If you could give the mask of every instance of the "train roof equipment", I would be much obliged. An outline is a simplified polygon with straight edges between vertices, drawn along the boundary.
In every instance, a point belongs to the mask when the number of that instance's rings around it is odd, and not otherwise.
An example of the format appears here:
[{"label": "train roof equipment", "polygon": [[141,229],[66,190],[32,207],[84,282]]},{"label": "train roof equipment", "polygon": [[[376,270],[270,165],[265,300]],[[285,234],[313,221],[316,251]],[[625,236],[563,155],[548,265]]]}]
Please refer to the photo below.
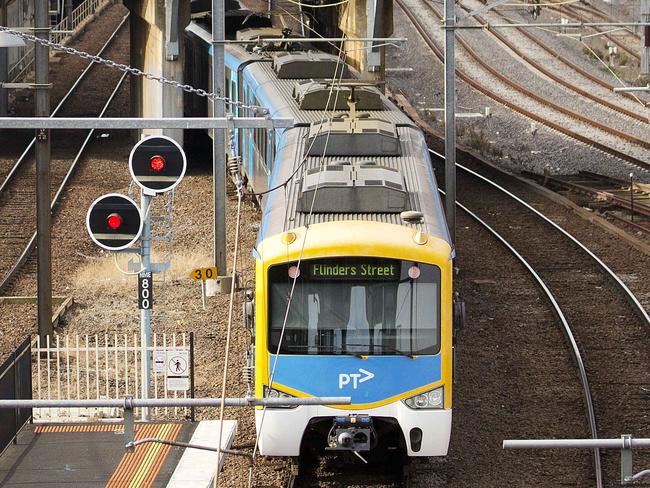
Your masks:
[{"label": "train roof equipment", "polygon": [[348,77],[349,73],[345,64],[339,60],[339,57],[327,53],[310,51],[308,52],[289,52],[276,55],[273,60],[273,68],[279,79],[331,78]]},{"label": "train roof equipment", "polygon": [[348,161],[343,161],[338,164],[327,165],[321,168],[314,168],[306,172],[302,180],[299,204],[301,212],[338,213],[358,213],[381,212],[399,213],[407,209],[408,205],[406,186],[403,177],[398,169],[378,165],[373,161],[367,161],[353,165]]},{"label": "train roof equipment", "polygon": [[348,101],[353,95],[356,100],[356,109],[361,110],[385,110],[381,97],[381,93],[375,86],[352,86],[349,81],[332,83],[336,80],[318,80],[310,79],[296,82],[293,91],[293,95],[301,110],[348,110]]}]

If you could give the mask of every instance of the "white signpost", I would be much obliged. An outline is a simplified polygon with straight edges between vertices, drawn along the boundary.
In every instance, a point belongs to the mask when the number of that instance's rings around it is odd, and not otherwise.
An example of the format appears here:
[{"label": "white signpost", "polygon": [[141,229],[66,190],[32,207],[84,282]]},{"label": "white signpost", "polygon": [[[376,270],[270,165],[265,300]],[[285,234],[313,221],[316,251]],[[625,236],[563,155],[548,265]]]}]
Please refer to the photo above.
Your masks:
[{"label": "white signpost", "polygon": [[166,356],[166,388],[170,391],[184,391],[189,390],[190,386],[189,373],[189,351],[181,350],[176,350],[174,351],[167,351]]}]

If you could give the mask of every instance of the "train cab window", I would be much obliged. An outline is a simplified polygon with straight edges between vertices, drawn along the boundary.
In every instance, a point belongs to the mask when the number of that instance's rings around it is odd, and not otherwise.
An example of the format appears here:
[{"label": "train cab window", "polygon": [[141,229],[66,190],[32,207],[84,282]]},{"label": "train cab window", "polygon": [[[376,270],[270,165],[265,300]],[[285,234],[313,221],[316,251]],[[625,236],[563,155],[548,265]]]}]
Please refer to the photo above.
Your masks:
[{"label": "train cab window", "polygon": [[[389,259],[356,257],[325,260],[304,260],[297,271],[297,262],[273,266],[269,271],[269,350],[274,353],[278,350],[278,342],[282,335],[282,343],[279,349],[282,354],[311,354],[330,355],[345,354],[382,355],[429,355],[438,353],[440,346],[440,270],[434,265]],[[297,274],[296,285],[289,304],[293,278]]]}]

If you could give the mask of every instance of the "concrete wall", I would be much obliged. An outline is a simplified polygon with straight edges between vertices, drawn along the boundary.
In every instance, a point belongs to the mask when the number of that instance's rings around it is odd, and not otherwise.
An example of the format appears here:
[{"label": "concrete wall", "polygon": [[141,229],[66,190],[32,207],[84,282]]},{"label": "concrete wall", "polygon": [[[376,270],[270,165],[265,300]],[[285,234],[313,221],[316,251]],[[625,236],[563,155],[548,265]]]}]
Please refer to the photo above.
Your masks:
[{"label": "concrete wall", "polygon": [[[344,34],[349,37],[373,37],[373,32],[368,32],[368,19],[367,15],[369,4],[372,0],[349,0],[351,1],[341,7],[339,15],[339,27]],[[366,72],[367,66],[367,61],[366,56],[367,50],[362,49],[369,44],[348,42],[344,44],[347,52],[347,60],[350,64],[363,73],[367,79],[383,79],[384,51],[382,47],[382,72],[370,73]],[[393,21],[392,0],[381,0],[383,9],[381,21],[381,35],[377,37],[387,37],[391,35],[393,31]]]},{"label": "concrete wall", "polygon": [[[131,65],[144,71],[176,81],[183,82],[183,72],[182,55],[184,50],[182,33],[190,18],[190,8],[189,1],[180,0],[178,21],[179,33],[179,57],[174,62],[166,59],[165,0],[126,0],[125,4],[131,12]],[[139,77],[131,77],[131,110],[134,117],[183,117],[183,91],[173,87]],[[143,135],[162,134],[172,137],[183,144],[183,131],[179,129],[170,129],[166,130],[142,130]]]}]

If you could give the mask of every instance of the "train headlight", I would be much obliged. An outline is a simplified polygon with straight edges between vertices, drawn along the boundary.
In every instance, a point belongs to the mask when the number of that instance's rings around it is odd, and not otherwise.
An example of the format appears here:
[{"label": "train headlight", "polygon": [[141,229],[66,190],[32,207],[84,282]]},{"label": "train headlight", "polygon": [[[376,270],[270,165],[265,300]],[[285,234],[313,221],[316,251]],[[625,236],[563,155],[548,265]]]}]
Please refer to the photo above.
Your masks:
[{"label": "train headlight", "polygon": [[[264,397],[269,398],[295,398],[294,396],[284,392],[278,390],[273,388],[269,388],[268,386],[264,385],[263,389],[263,393]],[[280,406],[266,407],[269,408],[295,408],[298,406],[294,405],[295,406]]]},{"label": "train headlight", "polygon": [[433,390],[427,391],[401,401],[411,409],[440,409],[444,408],[444,387],[440,387]]}]

